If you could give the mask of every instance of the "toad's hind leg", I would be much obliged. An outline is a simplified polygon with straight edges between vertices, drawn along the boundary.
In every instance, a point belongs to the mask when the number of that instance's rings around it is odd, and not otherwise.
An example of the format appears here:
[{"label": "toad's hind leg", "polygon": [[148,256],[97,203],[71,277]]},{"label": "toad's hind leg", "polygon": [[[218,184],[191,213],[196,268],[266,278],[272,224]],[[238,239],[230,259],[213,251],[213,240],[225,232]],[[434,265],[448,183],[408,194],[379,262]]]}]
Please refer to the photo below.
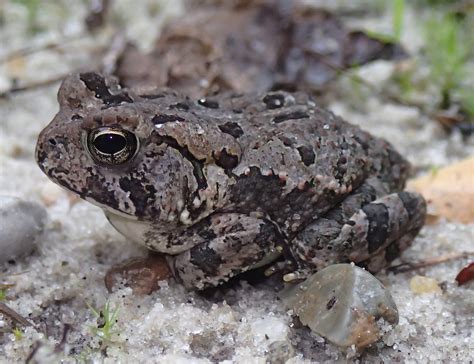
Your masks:
[{"label": "toad's hind leg", "polygon": [[349,217],[344,217],[344,210],[339,207],[328,213],[327,218],[337,214],[337,218],[321,219],[309,226],[296,237],[291,243],[292,250],[303,271],[311,272],[319,270],[330,264],[346,262],[353,262],[366,267],[372,272],[377,272],[383,268],[409,246],[423,225],[426,212],[426,204],[420,194],[403,191],[389,194],[365,204]]},{"label": "toad's hind leg", "polygon": [[199,223],[195,228],[191,227],[183,239],[196,239],[202,242],[190,249],[172,258],[171,265],[176,278],[182,282],[187,288],[199,290],[218,285],[226,281],[230,278],[245,271],[270,262],[279,257],[281,251],[278,247],[282,245],[283,239],[277,228],[269,220],[251,217],[247,215],[235,213],[224,213],[214,215]]}]

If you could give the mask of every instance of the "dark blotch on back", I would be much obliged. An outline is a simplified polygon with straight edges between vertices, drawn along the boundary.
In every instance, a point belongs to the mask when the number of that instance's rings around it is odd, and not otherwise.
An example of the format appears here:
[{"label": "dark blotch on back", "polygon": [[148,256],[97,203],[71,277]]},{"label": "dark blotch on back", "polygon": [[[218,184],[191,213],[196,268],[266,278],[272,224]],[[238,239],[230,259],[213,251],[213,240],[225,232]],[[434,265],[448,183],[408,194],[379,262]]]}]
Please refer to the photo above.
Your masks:
[{"label": "dark blotch on back", "polygon": [[218,156],[214,156],[216,160],[216,165],[226,170],[227,171],[229,171],[235,168],[238,164],[238,157],[234,155],[228,153],[226,149],[224,148],[219,154]]},{"label": "dark blotch on back", "polygon": [[309,118],[309,115],[306,113],[302,111],[295,111],[295,112],[283,114],[278,115],[274,117],[272,121],[275,123],[280,123],[289,120],[307,118]]},{"label": "dark blotch on back", "polygon": [[170,105],[169,107],[170,111],[171,109],[175,109],[183,111],[188,111],[190,108],[188,104],[180,102],[178,102],[178,103]]},{"label": "dark blotch on back", "polygon": [[[271,175],[262,175],[259,168],[252,166],[249,173],[237,176],[235,176],[236,183],[230,187],[230,201],[239,212],[246,213],[257,211],[262,211],[266,212],[273,222],[279,225],[283,224],[290,217],[297,213],[301,218],[293,223],[303,226],[310,220],[315,218],[315,211],[318,212],[318,201],[312,202],[311,200],[315,193],[315,190],[310,183],[306,183],[303,189],[296,187],[288,193],[285,192],[286,181],[273,174]],[[330,205],[334,205],[339,201],[340,196],[327,196],[325,200]],[[291,239],[292,235],[287,237]]]},{"label": "dark blotch on back", "polygon": [[371,203],[363,207],[362,209],[367,216],[369,223],[369,230],[367,235],[368,247],[368,252],[372,253],[378,250],[379,247],[383,245],[387,238],[388,234],[388,228],[389,214],[387,208],[384,204],[375,203]]},{"label": "dark blotch on back", "polygon": [[202,98],[198,100],[198,104],[207,108],[210,108],[215,109],[219,108],[219,106],[218,102],[211,100],[210,100],[206,98]]},{"label": "dark blotch on back", "polygon": [[139,95],[139,97],[146,99],[154,99],[166,97],[165,96],[164,94],[146,94],[144,95]]},{"label": "dark blotch on back", "polygon": [[244,134],[244,133],[240,125],[234,122],[228,122],[226,123],[218,126],[221,131],[234,137],[234,138],[238,138]]},{"label": "dark blotch on back", "polygon": [[107,86],[103,77],[98,74],[93,72],[79,74],[80,78],[85,84],[87,88],[95,93],[95,97],[102,100],[106,105],[113,106],[118,105],[124,102],[132,103],[134,101],[125,93],[121,93],[114,95],[111,94]]},{"label": "dark blotch on back", "polygon": [[152,118],[152,122],[156,125],[160,124],[164,124],[168,122],[182,121],[186,120],[176,115],[172,115],[160,114],[161,115],[156,115]]},{"label": "dark blotch on back", "polygon": [[203,160],[197,159],[189,150],[186,146],[180,146],[177,140],[169,136],[165,136],[159,135],[158,144],[165,143],[170,147],[175,149],[186,159],[193,165],[193,174],[195,177],[198,184],[198,189],[204,189],[208,186],[206,178],[203,172],[204,164]]},{"label": "dark blotch on back", "polygon": [[280,94],[267,94],[263,99],[263,101],[266,105],[268,109],[276,109],[284,106],[285,99],[284,95]]},{"label": "dark blotch on back", "polygon": [[289,147],[293,147],[294,143],[292,139],[286,136],[282,135],[281,135],[277,137],[282,141],[285,146]]},{"label": "dark blotch on back", "polygon": [[245,212],[250,211],[254,211],[258,208],[275,210],[278,207],[273,204],[274,196],[281,196],[285,182],[281,180],[276,175],[266,176],[262,175],[259,168],[253,166],[249,168],[251,173],[242,175],[237,178],[237,183],[231,187],[230,195],[231,202],[235,204]]},{"label": "dark blotch on back", "polygon": [[306,166],[308,166],[314,163],[315,159],[315,154],[312,148],[307,146],[301,146],[297,148],[297,149],[303,162]]}]

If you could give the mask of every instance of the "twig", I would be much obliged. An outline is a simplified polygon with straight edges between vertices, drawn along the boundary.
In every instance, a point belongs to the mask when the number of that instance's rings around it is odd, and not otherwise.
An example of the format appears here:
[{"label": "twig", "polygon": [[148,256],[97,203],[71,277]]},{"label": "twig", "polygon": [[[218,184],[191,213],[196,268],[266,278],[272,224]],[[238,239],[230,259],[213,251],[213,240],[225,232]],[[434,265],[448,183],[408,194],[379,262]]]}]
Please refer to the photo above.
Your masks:
[{"label": "twig", "polygon": [[58,352],[62,351],[63,350],[66,343],[67,336],[71,328],[71,325],[66,323],[64,325],[62,334],[61,339],[57,345],[55,347],[55,351]]},{"label": "twig", "polygon": [[[384,101],[393,102],[404,106],[411,107],[415,107],[419,109],[421,113],[426,116],[431,117],[430,115],[423,110],[421,105],[416,104],[408,102],[399,98],[397,95],[389,94],[383,90],[379,89],[375,86],[367,81],[356,74],[351,73],[349,76],[351,80],[362,85],[368,89],[372,94],[381,97]],[[310,53],[318,57],[318,60],[332,69],[336,71],[337,75],[346,74],[351,68],[346,69],[342,67],[337,65],[326,59],[325,55],[313,50],[305,50],[305,52]]]},{"label": "twig", "polygon": [[89,5],[88,14],[86,17],[85,22],[88,29],[91,32],[103,27],[106,21],[107,15],[110,5],[110,0],[91,0]]},{"label": "twig", "polygon": [[31,362],[31,361],[34,357],[36,353],[41,346],[41,342],[40,341],[36,341],[33,347],[33,348],[26,358],[25,360],[25,364],[27,364]]},{"label": "twig", "polygon": [[16,50],[6,55],[0,59],[0,64],[8,62],[16,58],[24,57],[28,55],[48,50],[51,50],[62,47],[71,42],[80,39],[84,38],[84,34],[81,33],[69,38],[61,39],[60,42],[58,41],[47,43],[41,45],[31,46]]},{"label": "twig", "polygon": [[2,277],[12,277],[17,276],[28,273],[31,271],[29,270],[24,270],[19,272],[13,273],[9,273],[6,275]]},{"label": "twig", "polygon": [[[99,69],[107,71],[113,71],[114,66],[113,63],[117,61],[120,51],[124,49],[126,44],[125,38],[122,35],[118,34],[108,43],[109,47],[99,47],[99,51],[105,53],[105,57],[103,57],[102,64],[97,64],[87,67],[90,69]],[[15,93],[37,89],[51,85],[62,80],[71,73],[79,72],[86,67],[80,69],[74,69],[47,79],[33,82],[24,85],[11,87],[11,88],[0,93],[0,99],[6,98]]]},{"label": "twig", "polygon": [[107,74],[113,74],[116,70],[118,60],[121,56],[125,49],[127,44],[127,40],[124,34],[119,32],[119,33],[115,34],[110,42],[110,46],[107,50],[103,58],[101,67],[103,72]]},{"label": "twig", "polygon": [[474,252],[458,252],[456,253],[447,254],[437,257],[429,258],[415,262],[407,262],[403,263],[387,268],[387,270],[395,274],[402,273],[414,270],[431,266],[443,263],[454,260],[460,259],[464,259],[474,255]]},{"label": "twig", "polygon": [[11,318],[11,319],[17,323],[27,327],[29,326],[33,326],[33,324],[28,320],[9,307],[5,304],[1,302],[0,303],[0,313]]},{"label": "twig", "polygon": [[[50,78],[33,82],[23,85],[19,86],[15,86],[7,90],[0,93],[0,99],[7,98],[16,93],[33,90],[51,85],[63,80],[65,78],[70,74],[79,72],[85,68],[83,67],[79,69],[73,69],[65,73],[60,74]],[[97,68],[96,66],[92,66],[89,68]]]},{"label": "twig", "polygon": [[7,289],[15,286],[15,284],[11,283],[0,283],[0,289]]},{"label": "twig", "polygon": [[15,93],[32,90],[48,86],[60,81],[64,78],[69,74],[69,72],[64,74],[63,74],[47,79],[34,82],[20,86],[13,87],[5,91],[1,92],[0,93],[0,99],[9,97],[11,95]]}]

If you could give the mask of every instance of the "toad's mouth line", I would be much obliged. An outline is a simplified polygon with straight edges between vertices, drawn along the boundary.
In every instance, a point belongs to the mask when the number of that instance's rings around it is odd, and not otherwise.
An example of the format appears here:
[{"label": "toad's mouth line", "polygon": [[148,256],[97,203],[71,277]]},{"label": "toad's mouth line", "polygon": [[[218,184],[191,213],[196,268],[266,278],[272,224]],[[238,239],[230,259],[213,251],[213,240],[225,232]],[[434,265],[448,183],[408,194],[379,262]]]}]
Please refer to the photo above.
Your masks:
[{"label": "toad's mouth line", "polygon": [[41,169],[51,181],[60,186],[65,190],[98,207],[105,211],[109,212],[127,219],[135,221],[139,219],[135,215],[127,213],[117,209],[112,208],[105,204],[101,203],[89,196],[88,196],[83,192],[78,191],[58,177],[59,176],[53,176],[45,167],[43,163],[38,163]]},{"label": "toad's mouth line", "polygon": [[103,210],[127,219],[130,220],[137,221],[138,217],[134,215],[115,209],[105,204],[98,202],[92,198],[88,196],[82,196],[80,195],[81,198],[94,205],[99,207]]}]

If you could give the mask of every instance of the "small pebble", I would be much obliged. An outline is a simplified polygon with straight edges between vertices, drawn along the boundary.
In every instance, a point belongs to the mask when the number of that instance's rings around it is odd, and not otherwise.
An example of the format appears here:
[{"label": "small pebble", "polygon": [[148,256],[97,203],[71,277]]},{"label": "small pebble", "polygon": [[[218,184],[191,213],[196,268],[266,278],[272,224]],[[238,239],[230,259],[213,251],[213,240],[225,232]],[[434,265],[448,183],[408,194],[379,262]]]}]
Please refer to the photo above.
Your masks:
[{"label": "small pebble", "polygon": [[412,292],[416,294],[433,293],[442,293],[442,290],[435,279],[428,277],[418,275],[413,277],[410,281],[410,288]]},{"label": "small pebble", "polygon": [[42,206],[36,203],[22,200],[18,198],[9,196],[0,196],[0,264],[5,262],[14,260],[28,255],[32,253],[36,245],[36,239],[43,230],[47,219],[47,212]]},{"label": "small pebble", "polygon": [[172,275],[166,260],[163,255],[156,254],[152,254],[148,257],[140,258],[132,258],[122,263],[115,265],[108,270],[104,279],[107,290],[110,292],[116,291],[121,285],[131,287],[135,295],[147,295],[159,289],[158,281],[169,279]]},{"label": "small pebble", "polygon": [[285,289],[280,295],[287,308],[293,310],[303,324],[309,326],[312,331],[341,347],[349,347],[353,345],[358,349],[362,349],[372,344],[380,339],[381,326],[380,317],[392,324],[398,323],[398,310],[388,290],[372,274],[361,268],[351,264],[336,264],[327,267],[311,276],[302,283]]}]

